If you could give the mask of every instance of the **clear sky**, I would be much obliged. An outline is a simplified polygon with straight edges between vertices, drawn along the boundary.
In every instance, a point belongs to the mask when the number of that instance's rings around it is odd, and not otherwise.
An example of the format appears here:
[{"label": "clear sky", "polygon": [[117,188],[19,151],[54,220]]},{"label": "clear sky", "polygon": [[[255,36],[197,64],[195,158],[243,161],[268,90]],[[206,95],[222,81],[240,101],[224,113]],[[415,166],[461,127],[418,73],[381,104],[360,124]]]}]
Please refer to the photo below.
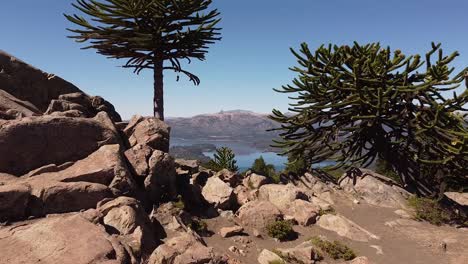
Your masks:
[{"label": "clear sky", "polygon": [[[301,42],[307,42],[313,50],[322,43],[349,44],[356,40],[361,43],[378,41],[383,45],[401,49],[404,53],[425,53],[430,47],[431,41],[442,42],[445,51],[450,52],[458,50],[461,54],[454,65],[460,70],[468,65],[468,1],[461,0],[290,0],[214,0],[213,6],[221,10],[223,40],[211,47],[206,61],[192,63],[187,69],[197,74],[203,83],[196,88],[184,77],[177,83],[173,74],[166,74],[165,82],[166,92],[166,116],[189,116],[197,114],[217,112],[221,110],[242,109],[268,113],[274,108],[287,109],[288,100],[285,94],[277,94],[272,90],[290,82],[294,76],[288,69],[295,61],[289,50],[290,46],[298,48]],[[45,71],[56,74],[73,83],[91,95],[100,95],[113,103],[125,119],[136,113],[147,115],[152,114],[152,76],[149,72],[136,75],[130,70],[117,67],[124,61],[109,60],[91,50],[80,50],[80,45],[66,38],[67,32],[65,28],[71,26],[61,14],[74,12],[71,6],[72,0],[15,0],[2,2],[0,6],[0,48]]]}]

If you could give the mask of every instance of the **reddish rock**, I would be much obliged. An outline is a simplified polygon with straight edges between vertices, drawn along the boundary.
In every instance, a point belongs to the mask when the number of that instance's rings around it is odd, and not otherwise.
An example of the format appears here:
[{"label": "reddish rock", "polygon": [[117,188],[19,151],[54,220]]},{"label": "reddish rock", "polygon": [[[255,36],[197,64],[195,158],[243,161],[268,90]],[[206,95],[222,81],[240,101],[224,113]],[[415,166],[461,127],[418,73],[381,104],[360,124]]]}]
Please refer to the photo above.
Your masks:
[{"label": "reddish rock", "polygon": [[34,169],[50,164],[60,164],[71,161],[75,161],[86,157],[104,145],[120,143],[120,138],[112,122],[103,111],[94,118],[71,118],[44,116],[24,118],[20,120],[0,121],[0,162],[0,172],[3,172],[19,176],[24,174]]}]

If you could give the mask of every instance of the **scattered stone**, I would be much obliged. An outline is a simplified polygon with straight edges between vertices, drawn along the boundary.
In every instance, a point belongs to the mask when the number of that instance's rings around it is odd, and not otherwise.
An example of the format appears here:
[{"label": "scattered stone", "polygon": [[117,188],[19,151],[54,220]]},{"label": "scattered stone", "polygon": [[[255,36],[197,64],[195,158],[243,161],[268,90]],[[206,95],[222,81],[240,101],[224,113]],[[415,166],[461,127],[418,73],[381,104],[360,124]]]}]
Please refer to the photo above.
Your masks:
[{"label": "scattered stone", "polygon": [[242,256],[245,256],[246,254],[246,252],[244,250],[240,249],[235,246],[232,246],[228,248],[228,250],[236,254],[238,254]]},{"label": "scattered stone", "polygon": [[235,226],[231,227],[224,227],[220,229],[220,233],[221,237],[225,238],[235,236],[242,234],[242,232],[245,230],[241,227],[239,226]]}]

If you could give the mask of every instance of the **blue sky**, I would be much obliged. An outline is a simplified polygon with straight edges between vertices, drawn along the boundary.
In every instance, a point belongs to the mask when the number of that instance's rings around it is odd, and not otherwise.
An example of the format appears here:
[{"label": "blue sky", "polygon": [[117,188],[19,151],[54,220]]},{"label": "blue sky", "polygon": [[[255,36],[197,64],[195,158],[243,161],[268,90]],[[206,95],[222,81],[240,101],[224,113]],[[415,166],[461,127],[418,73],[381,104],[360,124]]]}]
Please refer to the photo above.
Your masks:
[{"label": "blue sky", "polygon": [[[206,61],[192,63],[187,69],[197,74],[203,83],[196,88],[184,77],[177,83],[173,74],[166,73],[165,83],[166,91],[166,116],[189,116],[197,114],[217,112],[221,110],[242,109],[268,113],[274,108],[285,110],[289,101],[286,95],[276,93],[272,90],[290,82],[295,75],[287,69],[296,63],[288,48],[299,47],[301,42],[307,42],[313,50],[322,43],[349,44],[356,40],[361,43],[377,41],[406,53],[425,53],[430,47],[431,41],[442,42],[445,51],[450,52],[458,50],[461,54],[454,65],[460,70],[468,65],[468,0],[427,0],[423,1],[399,0],[290,0],[214,0],[213,6],[222,12],[223,40],[212,47]],[[2,2],[0,10],[0,48],[45,71],[56,74],[70,81],[89,94],[102,96],[113,103],[125,119],[136,113],[147,115],[152,114],[152,76],[149,72],[136,75],[130,70],[117,67],[124,61],[109,60],[91,50],[80,50],[80,45],[66,38],[67,32],[65,28],[71,26],[61,14],[74,12],[71,6],[72,0],[16,0]]]}]

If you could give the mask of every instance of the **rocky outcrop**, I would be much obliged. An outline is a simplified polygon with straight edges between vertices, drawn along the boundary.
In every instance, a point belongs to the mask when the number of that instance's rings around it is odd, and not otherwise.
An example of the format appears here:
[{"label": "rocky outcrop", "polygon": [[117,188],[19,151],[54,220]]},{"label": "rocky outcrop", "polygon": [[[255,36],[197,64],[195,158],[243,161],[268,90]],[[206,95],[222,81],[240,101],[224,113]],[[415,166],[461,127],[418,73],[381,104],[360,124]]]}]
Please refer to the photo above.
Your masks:
[{"label": "rocky outcrop", "polygon": [[290,203],[291,203],[297,199],[307,199],[307,196],[298,188],[290,184],[286,185],[274,184],[268,184],[260,187],[259,192],[259,199],[271,202],[281,210],[285,210],[289,207]]},{"label": "rocky outcrop", "polygon": [[207,263],[212,264],[227,264],[227,260],[216,254],[212,248],[205,246],[201,239],[194,234],[186,233],[181,233],[170,239],[164,244],[160,246],[154,251],[147,264],[184,264],[188,263],[199,264]]},{"label": "rocky outcrop", "polygon": [[0,89],[4,90],[19,99],[30,102],[43,112],[46,110],[51,100],[56,99],[61,95],[70,93],[81,92],[79,88],[55,75],[46,73],[24,62],[5,52],[0,50]]},{"label": "rocky outcrop", "polygon": [[2,248],[2,255],[0,259],[0,264],[19,263],[52,263],[75,264],[100,263],[119,264],[131,263],[131,259],[124,247],[120,242],[106,233],[104,229],[92,223],[79,214],[73,215],[58,215],[28,222],[15,224],[11,226],[0,228],[0,248]]},{"label": "rocky outcrop", "polygon": [[[0,89],[18,99],[12,100],[23,107],[19,108],[15,107],[8,108],[23,114],[25,117],[39,112],[49,114],[55,112],[66,112],[72,110],[77,110],[84,117],[93,117],[98,113],[102,111],[107,112],[111,119],[116,122],[122,121],[119,115],[111,104],[100,97],[92,97],[85,94],[77,87],[55,75],[43,72],[5,52],[0,50]],[[0,98],[0,113],[3,103]]]},{"label": "rocky outcrop", "polygon": [[105,201],[98,206],[98,211],[102,216],[102,222],[107,227],[111,227],[118,232],[119,240],[130,247],[132,254],[140,258],[147,258],[151,254],[158,244],[160,238],[156,236],[156,232],[147,214],[136,199],[122,196],[114,200]]},{"label": "rocky outcrop", "polygon": [[39,167],[50,164],[62,164],[71,161],[76,161],[86,157],[103,145],[114,144],[120,144],[120,138],[116,129],[106,113],[101,112],[94,118],[72,118],[45,116],[37,117],[30,117],[17,120],[4,121],[0,120],[0,147],[0,172],[3,172],[19,176]]},{"label": "rocky outcrop", "polygon": [[366,169],[361,169],[363,176],[357,176],[355,182],[352,178],[344,176],[340,181],[340,185],[345,191],[359,195],[360,198],[373,205],[392,208],[406,208],[407,204],[407,199],[410,195],[407,191],[395,184],[386,184],[385,182],[391,183],[392,180]]},{"label": "rocky outcrop", "polygon": [[40,115],[41,113],[35,106],[28,102],[18,99],[5,91],[0,90],[0,119],[18,119],[23,117],[27,117],[36,115]]},{"label": "rocky outcrop", "polygon": [[109,116],[112,121],[117,122],[122,121],[120,115],[115,111],[114,106],[105,100],[101,97],[97,96],[89,96],[80,92],[75,93],[59,95],[58,99],[51,100],[50,104],[44,114],[47,115],[65,115],[65,116],[69,115],[82,117],[91,118],[95,116],[100,112],[106,112]]},{"label": "rocky outcrop", "polygon": [[202,194],[206,201],[212,204],[215,208],[224,209],[229,209],[232,207],[234,200],[234,193],[232,188],[226,183],[217,177],[212,177],[208,179],[206,184],[202,190]]},{"label": "rocky outcrop", "polygon": [[155,150],[159,150],[167,153],[169,150],[169,137],[170,129],[168,125],[156,118],[146,118],[139,116],[134,116],[124,131],[129,140],[130,146],[133,147],[138,144],[142,145],[146,145],[150,147]]}]

